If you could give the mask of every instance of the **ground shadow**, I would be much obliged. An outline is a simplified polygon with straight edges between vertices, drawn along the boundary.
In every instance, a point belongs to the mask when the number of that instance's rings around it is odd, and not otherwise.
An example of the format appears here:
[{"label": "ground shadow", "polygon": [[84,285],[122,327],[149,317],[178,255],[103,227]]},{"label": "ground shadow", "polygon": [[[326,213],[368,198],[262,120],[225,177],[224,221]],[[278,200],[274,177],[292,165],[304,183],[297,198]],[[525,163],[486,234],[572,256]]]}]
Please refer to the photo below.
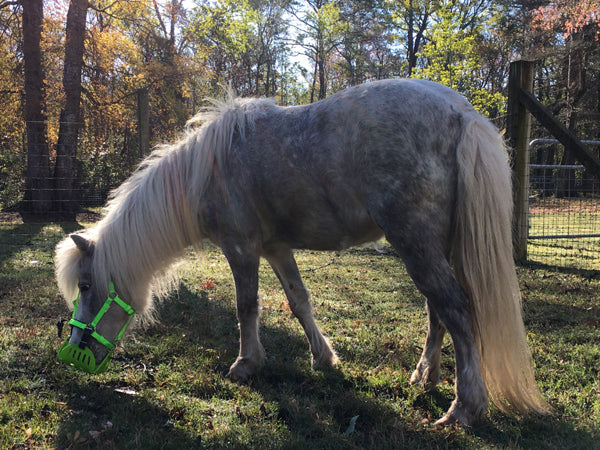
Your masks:
[{"label": "ground shadow", "polygon": [[[84,381],[77,377],[73,377],[66,390],[60,392],[59,398],[68,405],[71,415],[70,419],[62,423],[57,432],[57,448],[142,448],[147,449],[156,448],[187,449],[202,448],[200,437],[191,435],[174,426],[173,415],[166,406],[160,406],[160,402],[151,402],[125,389],[88,380]],[[144,432],[149,429],[160,430],[161,441],[157,442],[155,433]]]},{"label": "ground shadow", "polygon": [[526,327],[535,326],[539,333],[546,334],[551,334],[565,328],[571,328],[581,326],[596,328],[600,319],[600,308],[590,307],[581,307],[570,305],[561,305],[554,303],[551,304],[542,300],[527,300],[527,310],[535,310],[535,318],[528,318],[527,313],[525,316],[525,323]]},{"label": "ground shadow", "polygon": [[43,249],[53,249],[56,244],[66,235],[80,229],[81,225],[76,222],[66,222],[56,223],[60,231],[52,233],[42,233],[47,226],[54,225],[47,223],[34,222],[32,223],[0,223],[0,264],[12,258],[13,256],[26,249],[38,250]]},{"label": "ground shadow", "polygon": [[546,264],[545,263],[528,261],[528,262],[520,264],[521,268],[533,270],[538,269],[546,270],[558,273],[572,275],[577,275],[589,280],[596,279],[600,278],[600,270],[592,269],[583,269],[572,267],[556,265]]},{"label": "ground shadow", "polygon": [[[349,376],[342,370],[334,369],[316,373],[310,369],[308,347],[304,336],[285,329],[263,326],[260,334],[269,356],[260,372],[246,384],[249,388],[260,393],[266,402],[275,402],[279,405],[277,414],[298,442],[302,441],[314,448],[324,447],[343,448],[349,445],[367,448],[430,448],[434,445],[441,448],[460,447],[468,442],[464,434],[435,429],[430,424],[449,407],[452,398],[437,391],[422,393],[409,400],[411,387],[399,386],[373,394],[373,386],[360,376]],[[209,298],[206,294],[196,295],[181,285],[176,298],[161,304],[158,309],[160,327],[148,329],[147,333],[160,333],[161,327],[171,329],[175,327],[191,341],[204,342],[222,355],[222,361],[211,369],[221,376],[225,375],[228,365],[234,361],[237,351],[237,326],[232,302],[227,303]],[[499,429],[485,418],[480,424],[467,428],[466,433],[477,436],[494,446],[512,446],[518,441],[521,448],[536,448],[536,438],[540,429],[560,429],[576,436],[581,444],[593,442],[593,437],[584,431],[578,431],[575,425],[558,419],[525,421],[513,426],[519,429],[518,435]],[[424,417],[433,419],[425,424],[422,431],[415,431],[415,424],[406,423],[396,409],[380,398],[396,397],[399,401],[410,401],[413,409],[422,410]],[[169,411],[147,404],[146,408],[155,409],[157,425],[169,417]],[[351,419],[359,416],[354,432],[346,435]],[[191,446],[198,444],[195,438],[181,436]],[[500,421],[514,423],[513,419],[501,417]],[[117,402],[132,401],[118,397]]]}]

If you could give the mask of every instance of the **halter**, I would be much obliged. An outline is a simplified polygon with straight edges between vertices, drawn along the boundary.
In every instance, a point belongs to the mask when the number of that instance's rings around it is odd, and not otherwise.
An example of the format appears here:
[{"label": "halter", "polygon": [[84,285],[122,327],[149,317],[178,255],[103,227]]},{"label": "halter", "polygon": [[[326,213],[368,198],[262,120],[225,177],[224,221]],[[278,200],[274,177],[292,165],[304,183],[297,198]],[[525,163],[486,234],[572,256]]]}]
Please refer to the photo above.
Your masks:
[{"label": "halter", "polygon": [[[132,317],[135,313],[134,309],[119,298],[111,281],[108,286],[109,290],[109,295],[101,308],[91,323],[87,324],[74,319],[78,308],[79,294],[73,303],[74,307],[72,318],[69,323],[72,327],[76,327],[84,331],[83,335],[79,343],[69,344],[69,336],[65,339],[58,352],[58,360],[89,373],[102,373],[106,371],[115,348],[115,343],[120,340]],[[96,331],[96,327],[113,302],[120,306],[128,315],[128,319],[118,334],[113,343]],[[108,349],[108,353],[99,365],[96,365],[95,358],[92,351],[89,347],[90,338],[93,338]]]}]

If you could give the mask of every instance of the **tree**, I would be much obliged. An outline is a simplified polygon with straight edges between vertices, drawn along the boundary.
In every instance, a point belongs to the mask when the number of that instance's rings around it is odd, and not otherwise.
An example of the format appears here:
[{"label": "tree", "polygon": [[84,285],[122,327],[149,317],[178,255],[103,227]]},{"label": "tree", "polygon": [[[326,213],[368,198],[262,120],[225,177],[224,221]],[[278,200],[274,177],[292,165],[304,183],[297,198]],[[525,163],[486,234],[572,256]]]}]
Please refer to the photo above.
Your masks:
[{"label": "tree", "polygon": [[224,85],[229,85],[239,92],[246,94],[253,94],[252,89],[249,85],[252,73],[255,69],[252,65],[258,62],[253,60],[250,67],[244,67],[244,62],[253,57],[248,53],[250,40],[255,36],[254,31],[258,22],[258,15],[256,11],[247,0],[220,0],[199,5],[192,13],[188,31],[190,38],[194,43],[193,51],[196,64],[205,68],[204,76],[209,85],[208,96],[219,96]]},{"label": "tree", "polygon": [[387,5],[392,20],[396,25],[402,34],[402,38],[405,43],[405,52],[407,65],[406,76],[411,77],[417,65],[418,57],[426,38],[426,34],[432,23],[432,17],[440,7],[439,1],[416,0],[390,0]]},{"label": "tree", "polygon": [[348,26],[344,31],[341,44],[338,48],[340,59],[336,65],[339,71],[338,82],[332,86],[332,91],[337,91],[349,85],[356,85],[371,79],[380,79],[403,75],[401,67],[401,59],[396,48],[397,35],[384,2],[379,0],[355,0],[340,3],[342,17]]},{"label": "tree", "polygon": [[600,0],[559,0],[544,6],[540,6],[535,12],[532,25],[547,29],[558,27],[562,30],[563,36],[566,39],[586,28],[592,28],[594,36],[596,40],[600,40]]},{"label": "tree", "polygon": [[483,17],[487,17],[485,10],[481,10],[483,4],[480,0],[473,5],[468,1],[462,2],[444,1],[437,10],[434,24],[430,28],[427,38],[428,42],[423,46],[420,56],[424,62],[422,67],[417,68],[414,77],[425,78],[439,82],[456,90],[467,97],[472,104],[481,112],[493,117],[504,109],[505,100],[501,92],[493,92],[489,90],[487,84],[488,80],[481,76],[482,63],[481,54],[481,48],[484,26]]},{"label": "tree", "polygon": [[254,0],[251,6],[254,11],[251,15],[251,26],[247,44],[239,57],[243,66],[244,87],[240,90],[245,94],[252,95],[275,96],[281,76],[278,71],[278,65],[285,66],[288,62],[288,56],[289,50],[286,44],[286,33],[289,25],[284,17],[285,9],[289,2],[288,0],[269,1],[261,0]]},{"label": "tree", "polygon": [[347,25],[341,18],[339,6],[334,2],[326,0],[306,0],[306,5],[295,4],[291,11],[299,24],[296,44],[305,49],[306,55],[314,62],[314,72],[310,92],[310,103],[315,100],[315,91],[317,84],[319,89],[317,100],[325,98],[327,94],[327,63],[332,53],[341,44],[344,33],[347,29]]},{"label": "tree", "polygon": [[43,18],[43,0],[29,0],[22,2],[23,13],[22,17],[23,37],[24,83],[25,99],[24,112],[27,134],[27,164],[24,200],[22,205],[25,212],[37,214],[42,214],[48,212],[51,206],[49,151],[46,135],[46,119],[44,76],[40,44]]},{"label": "tree", "polygon": [[26,166],[27,150],[24,151],[26,130],[24,124],[23,68],[22,9],[17,1],[11,2],[5,1],[0,3],[0,109],[1,113],[0,118],[0,209],[17,202],[22,196],[22,181]]},{"label": "tree", "polygon": [[82,119],[81,114],[81,78],[83,63],[84,47],[87,13],[89,5],[87,0],[71,0],[67,16],[63,81],[65,96],[65,103],[60,115],[60,122],[54,174],[55,191],[54,196],[55,212],[64,213],[73,218],[79,207],[76,185],[77,165],[77,142]]},{"label": "tree", "polygon": [[[544,90],[546,101],[555,114],[561,118],[571,132],[592,139],[600,137],[597,125],[598,115],[600,108],[600,72],[598,68],[600,64],[600,18],[598,14],[600,7],[600,0],[578,0],[570,1],[560,0],[549,5],[537,8],[534,12],[531,24],[531,32],[542,45],[537,46],[538,57],[542,56],[546,62],[551,61],[547,66],[555,66],[554,70],[542,79],[547,83]],[[558,195],[563,195],[574,191],[574,187],[570,185],[568,170],[560,170],[559,177]],[[572,165],[577,161],[574,155],[566,149],[560,158],[560,165]],[[590,113],[595,110],[596,114]]]}]

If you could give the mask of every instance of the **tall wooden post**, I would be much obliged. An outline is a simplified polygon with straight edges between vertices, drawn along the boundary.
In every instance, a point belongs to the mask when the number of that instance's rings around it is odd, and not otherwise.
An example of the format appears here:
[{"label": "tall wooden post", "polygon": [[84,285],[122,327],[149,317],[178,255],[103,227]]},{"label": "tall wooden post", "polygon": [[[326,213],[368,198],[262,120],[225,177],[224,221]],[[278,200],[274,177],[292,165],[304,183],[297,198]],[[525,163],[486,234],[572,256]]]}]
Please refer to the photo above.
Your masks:
[{"label": "tall wooden post", "polygon": [[150,141],[149,112],[149,106],[148,91],[145,87],[137,90],[138,116],[138,155],[139,159],[144,158],[149,153]]},{"label": "tall wooden post", "polygon": [[518,261],[525,261],[527,257],[528,218],[529,202],[528,198],[529,192],[529,148],[531,121],[531,117],[524,105],[520,102],[522,89],[529,92],[533,90],[534,63],[530,61],[516,61],[510,64],[508,91],[508,113],[507,132],[509,145],[512,151],[514,206],[513,233],[513,238],[515,257]]}]

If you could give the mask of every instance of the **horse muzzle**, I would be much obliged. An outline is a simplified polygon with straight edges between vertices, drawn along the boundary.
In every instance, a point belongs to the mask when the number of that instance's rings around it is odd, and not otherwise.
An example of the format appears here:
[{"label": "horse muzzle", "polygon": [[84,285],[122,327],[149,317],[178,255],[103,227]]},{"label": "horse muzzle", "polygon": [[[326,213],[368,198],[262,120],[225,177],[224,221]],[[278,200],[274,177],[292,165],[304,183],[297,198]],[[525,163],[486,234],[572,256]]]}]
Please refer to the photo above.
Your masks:
[{"label": "horse muzzle", "polygon": [[[103,373],[108,369],[116,344],[122,337],[132,317],[135,313],[134,309],[119,298],[115,291],[112,281],[109,285],[109,296],[91,323],[86,324],[75,319],[78,307],[79,296],[74,302],[75,306],[72,317],[69,323],[72,327],[71,334],[62,344],[57,355],[59,360],[82,371],[94,374]],[[127,314],[127,321],[112,342],[97,331],[96,327],[113,303],[122,308]]]}]

